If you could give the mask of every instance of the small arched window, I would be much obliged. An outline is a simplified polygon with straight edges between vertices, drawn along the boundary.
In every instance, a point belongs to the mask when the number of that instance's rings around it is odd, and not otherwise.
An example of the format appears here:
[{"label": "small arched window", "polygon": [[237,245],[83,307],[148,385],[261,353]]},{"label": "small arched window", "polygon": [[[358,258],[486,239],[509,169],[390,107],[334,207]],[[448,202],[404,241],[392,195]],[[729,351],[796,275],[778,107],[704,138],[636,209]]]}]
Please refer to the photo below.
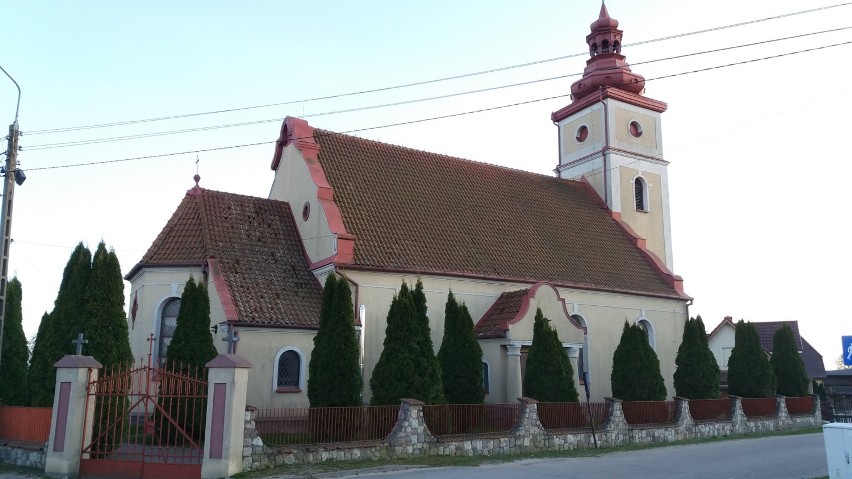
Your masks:
[{"label": "small arched window", "polygon": [[488,395],[490,390],[489,371],[489,365],[484,361],[482,362],[483,376],[483,389],[485,394]]},{"label": "small arched window", "polygon": [[161,311],[159,326],[158,351],[157,355],[161,366],[165,363],[168,347],[171,341],[175,331],[181,302],[180,298],[170,298],[164,305]]},{"label": "small arched window", "polygon": [[653,326],[647,319],[639,319],[638,324],[644,332],[647,340],[652,349],[655,349],[655,335],[654,331]]},{"label": "small arched window", "polygon": [[615,53],[619,54],[620,52],[620,44],[618,41],[614,41],[612,45],[613,51]]},{"label": "small arched window", "polygon": [[634,180],[634,187],[635,207],[636,211],[648,212],[647,189],[647,185],[644,180],[641,176],[637,176]]},{"label": "small arched window", "polygon": [[[585,347],[580,347],[579,348],[577,363],[578,384],[584,384],[585,382],[584,371],[586,371],[588,366],[587,357],[588,352]],[[571,319],[582,328],[585,328],[586,340],[588,337],[588,327],[584,318],[577,314],[572,314]]]},{"label": "small arched window", "polygon": [[273,385],[274,389],[278,392],[301,392],[304,386],[304,365],[303,354],[296,347],[283,347],[275,357]]},{"label": "small arched window", "polygon": [[608,40],[603,40],[601,44],[601,53],[605,54],[608,53],[609,53],[609,44]]}]

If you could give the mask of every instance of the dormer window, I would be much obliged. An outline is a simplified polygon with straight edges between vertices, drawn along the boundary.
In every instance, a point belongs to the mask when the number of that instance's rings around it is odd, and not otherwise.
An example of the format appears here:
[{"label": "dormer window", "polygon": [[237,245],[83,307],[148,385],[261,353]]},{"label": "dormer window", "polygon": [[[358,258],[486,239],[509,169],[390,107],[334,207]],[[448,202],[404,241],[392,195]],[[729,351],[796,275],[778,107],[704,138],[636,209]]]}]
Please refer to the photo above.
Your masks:
[{"label": "dormer window", "polygon": [[648,208],[647,185],[645,181],[641,176],[637,176],[634,181],[635,207],[636,211],[647,212]]}]

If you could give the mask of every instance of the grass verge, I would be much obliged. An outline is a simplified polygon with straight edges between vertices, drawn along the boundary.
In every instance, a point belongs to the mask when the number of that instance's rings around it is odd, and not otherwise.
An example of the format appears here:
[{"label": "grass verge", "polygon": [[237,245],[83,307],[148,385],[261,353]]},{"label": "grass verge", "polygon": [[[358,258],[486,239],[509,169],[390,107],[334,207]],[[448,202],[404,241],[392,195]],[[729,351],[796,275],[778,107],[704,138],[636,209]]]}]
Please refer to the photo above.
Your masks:
[{"label": "grass verge", "polygon": [[591,449],[579,449],[568,451],[554,451],[494,456],[430,456],[400,459],[341,461],[331,461],[315,464],[296,464],[236,474],[234,478],[247,479],[264,478],[274,476],[284,476],[311,477],[315,474],[342,471],[354,471],[367,468],[388,467],[434,467],[465,466],[474,467],[484,464],[491,464],[517,461],[527,459],[581,457],[593,457],[615,452],[634,451],[654,448],[709,443],[731,440],[822,433],[821,427],[797,430],[695,439],[672,442],[641,445],[630,445],[613,448]]}]

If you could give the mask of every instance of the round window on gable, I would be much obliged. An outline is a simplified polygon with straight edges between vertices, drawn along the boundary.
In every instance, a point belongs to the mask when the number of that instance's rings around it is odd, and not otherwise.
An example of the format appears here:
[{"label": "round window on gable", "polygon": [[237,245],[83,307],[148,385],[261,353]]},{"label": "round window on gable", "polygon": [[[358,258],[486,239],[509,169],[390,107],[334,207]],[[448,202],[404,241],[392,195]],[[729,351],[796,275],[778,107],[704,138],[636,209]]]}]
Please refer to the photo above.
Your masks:
[{"label": "round window on gable", "polygon": [[628,127],[630,133],[633,137],[638,138],[642,136],[643,132],[641,125],[635,120],[631,120]]},{"label": "round window on gable", "polygon": [[581,125],[577,130],[575,138],[578,143],[582,143],[585,142],[588,137],[589,131],[588,132],[588,127],[585,125]]},{"label": "round window on gable", "polygon": [[304,207],[303,205],[302,216],[303,220],[306,221],[309,219],[310,215],[310,204],[309,202],[305,202]]}]

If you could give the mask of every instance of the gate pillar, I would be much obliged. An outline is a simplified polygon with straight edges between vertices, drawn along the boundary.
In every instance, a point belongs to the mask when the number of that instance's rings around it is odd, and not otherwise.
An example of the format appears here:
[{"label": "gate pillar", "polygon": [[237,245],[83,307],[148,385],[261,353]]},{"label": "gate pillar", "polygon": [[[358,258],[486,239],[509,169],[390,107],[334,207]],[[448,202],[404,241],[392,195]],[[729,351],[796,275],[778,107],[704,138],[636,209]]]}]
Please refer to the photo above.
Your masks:
[{"label": "gate pillar", "polygon": [[247,390],[248,368],[252,367],[248,360],[234,354],[221,354],[205,365],[208,369],[208,393],[204,450],[201,472],[202,479],[228,477],[242,471],[244,423]]},{"label": "gate pillar", "polygon": [[[95,397],[88,398],[87,391],[89,382],[95,380],[102,365],[91,356],[67,355],[54,364],[57,369],[51,426],[45,468],[45,475],[58,478],[76,478],[78,474],[83,443],[91,440],[93,419],[86,411],[91,411]],[[87,408],[88,401],[92,404]]]}]

